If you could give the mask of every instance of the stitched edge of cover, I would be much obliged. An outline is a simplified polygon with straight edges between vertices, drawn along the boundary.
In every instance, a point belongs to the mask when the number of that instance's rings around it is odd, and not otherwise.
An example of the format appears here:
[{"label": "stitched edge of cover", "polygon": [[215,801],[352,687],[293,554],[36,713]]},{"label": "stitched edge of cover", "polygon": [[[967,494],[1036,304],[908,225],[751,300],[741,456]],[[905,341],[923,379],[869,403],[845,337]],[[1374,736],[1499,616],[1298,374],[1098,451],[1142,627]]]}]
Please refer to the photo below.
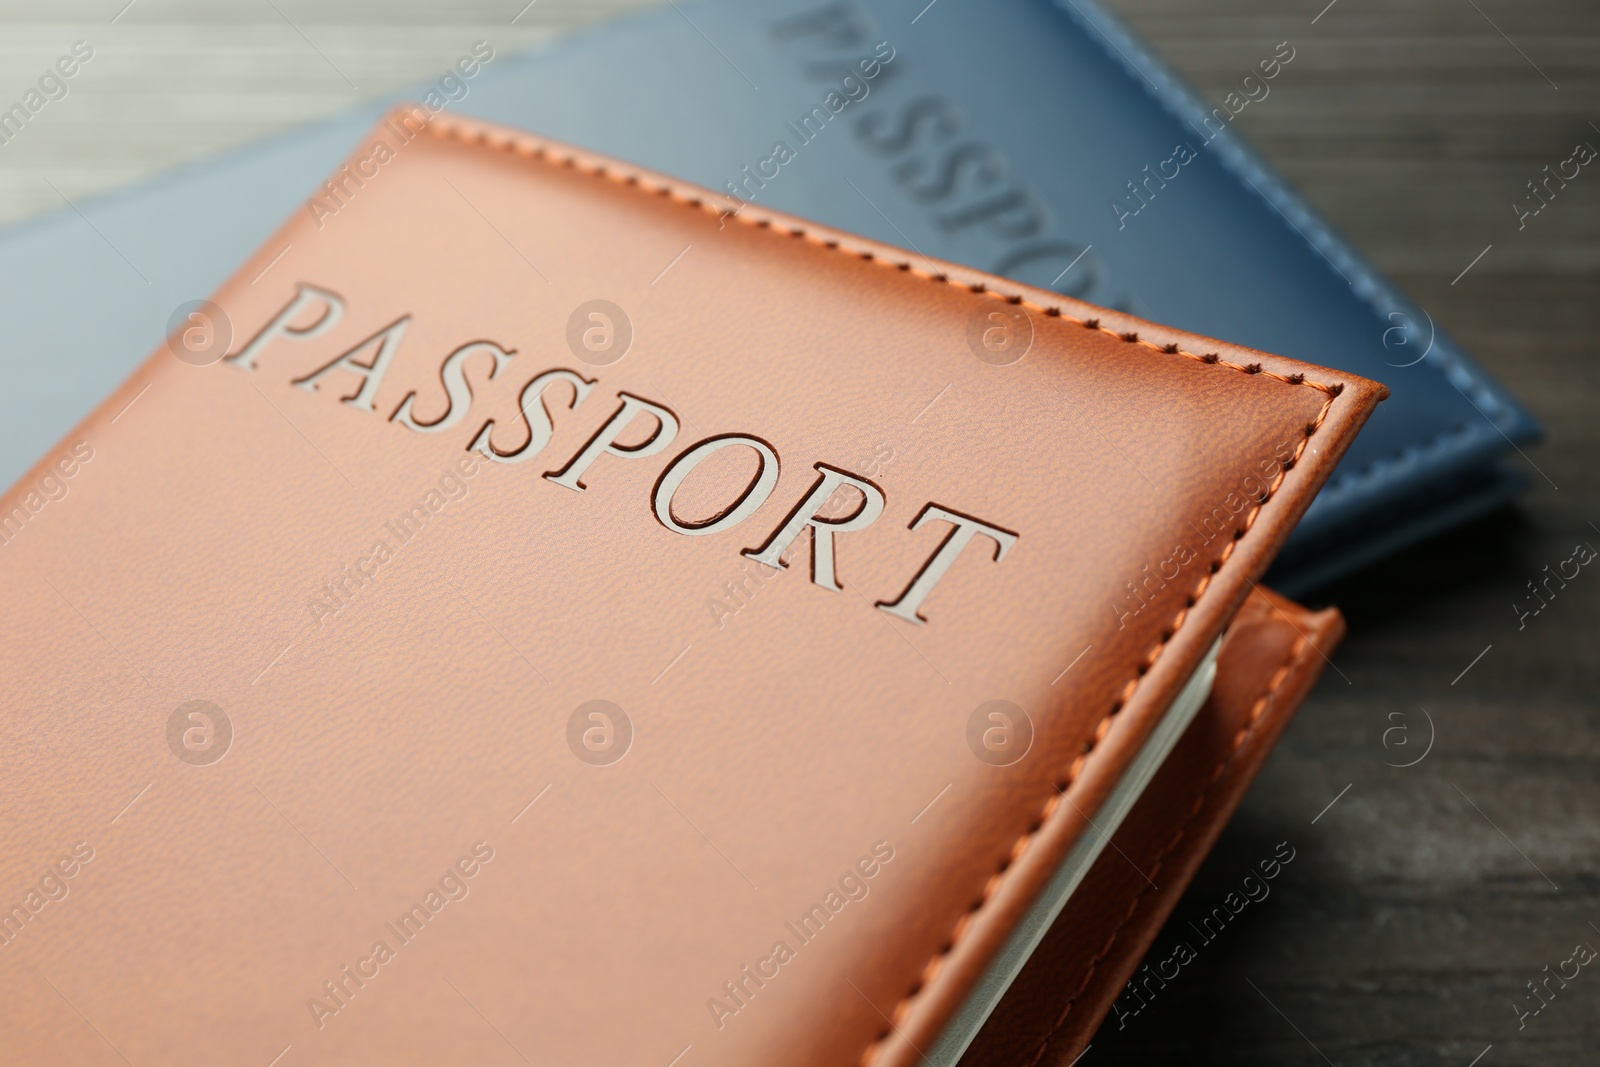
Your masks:
[{"label": "stitched edge of cover", "polygon": [[670,182],[648,185],[637,173],[587,159],[571,151],[552,150],[556,146],[532,135],[497,129],[455,117],[436,116],[421,128],[441,138],[453,138],[469,145],[482,145],[561,166],[664,197],[680,205],[738,221],[745,225],[803,239],[826,249],[850,255],[936,283],[1021,306],[1161,353],[1181,355],[1206,364],[1217,365],[1251,375],[1261,375],[1287,384],[1310,387],[1336,398],[1343,390],[1342,384],[1318,382],[1298,373],[1286,375],[1264,369],[1259,363],[1241,364],[1222,359],[1215,353],[1200,354],[1184,350],[1175,344],[1159,344],[1141,339],[1136,332],[1122,333],[1102,326],[1098,318],[1081,319],[1064,313],[1060,307],[1025,300],[1019,295],[1002,293],[982,283],[970,284],[954,280],[944,273],[917,269],[910,262],[890,261],[869,250],[847,249],[839,239],[817,236],[804,227],[775,227],[773,221],[758,212],[752,215],[730,212],[710,199],[687,191]]},{"label": "stitched edge of cover", "polygon": [[[1215,145],[1217,158],[1224,170],[1246,182],[1262,202],[1278,212],[1306,245],[1325,259],[1355,291],[1357,297],[1378,317],[1394,309],[1417,310],[1421,307],[1390,281],[1349,242],[1334,232],[1330,225],[1230,123],[1205,143]],[[1210,103],[1121,20],[1096,0],[1054,0],[1056,9],[1099,34],[1102,52],[1129,75],[1137,74],[1151,85],[1150,94],[1170,117],[1195,129],[1194,118],[1211,116]],[[1529,417],[1518,401],[1450,341],[1424,362],[1453,386],[1452,375],[1461,375],[1486,407],[1502,414],[1506,426]],[[1430,451],[1444,452],[1444,433],[1423,444]],[[1502,422],[1485,415],[1492,428],[1503,430]],[[1388,458],[1397,458],[1412,445],[1408,444]],[[1134,62],[1129,53],[1143,61],[1143,66]]]},{"label": "stitched edge of cover", "polygon": [[666,198],[685,207],[734,219],[748,226],[803,239],[818,246],[974,294],[1022,306],[1160,353],[1180,355],[1202,363],[1322,391],[1327,397],[1314,419],[1305,425],[1302,440],[1220,554],[1194,588],[1157,643],[1094,730],[1082,753],[1075,758],[1027,831],[1020,835],[981,893],[956,922],[946,943],[935,953],[889,1015],[889,1026],[870,1042],[859,1057],[861,1067],[868,1067],[920,995],[937,977],[946,958],[962,940],[978,913],[995,897],[1013,863],[1024,855],[1041,827],[1059,808],[1059,804],[1111,727],[1113,719],[1134,693],[1264,508],[1298,462],[1312,436],[1320,429],[1337,397],[1343,392],[1343,384],[1317,382],[1300,373],[1285,375],[1264,369],[1259,363],[1241,364],[1222,359],[1215,353],[1199,354],[1141,339],[1136,332],[1123,333],[1101,326],[1098,318],[1082,319],[1065,314],[1059,306],[1042,305],[978,284],[957,282],[944,273],[918,270],[909,262],[890,261],[869,250],[848,249],[837,239],[815,235],[802,226],[775,229],[771,217],[730,213],[710,200],[669,182],[647,185],[638,173],[585,158],[534,136],[454,117],[435,116],[421,128],[441,139],[452,138],[470,146],[481,145],[566,168]]},{"label": "stitched edge of cover", "polygon": [[[1236,734],[1229,750],[1216,764],[1209,779],[1200,790],[1191,809],[1172,838],[1157,856],[1150,872],[1151,879],[1158,873],[1169,856],[1184,840],[1210,796],[1212,790],[1261,721],[1267,707],[1304,657],[1307,648],[1317,648],[1304,634],[1294,641],[1287,655],[1250,711],[1248,722]],[[1043,1057],[1051,1042],[1065,1025],[1074,1008],[1095,974],[1144,902],[1155,890],[1150,887],[1142,887],[1091,963],[1078,987],[1067,1000],[1056,1022],[1041,1041],[1035,1054],[1028,1062],[1028,1067],[1035,1067]]]}]

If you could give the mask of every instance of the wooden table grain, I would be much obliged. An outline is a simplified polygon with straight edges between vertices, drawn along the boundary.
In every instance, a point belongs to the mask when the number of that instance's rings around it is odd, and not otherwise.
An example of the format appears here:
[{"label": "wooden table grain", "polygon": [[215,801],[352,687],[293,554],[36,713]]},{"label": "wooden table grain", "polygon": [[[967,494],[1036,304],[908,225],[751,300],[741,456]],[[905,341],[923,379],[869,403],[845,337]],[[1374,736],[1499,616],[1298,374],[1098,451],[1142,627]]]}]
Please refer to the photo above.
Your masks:
[{"label": "wooden table grain", "polygon": [[1586,969],[1537,1014],[1520,1020],[1512,1004],[1537,1007],[1526,986],[1561,966],[1579,942],[1600,945],[1600,571],[1585,570],[1523,629],[1513,605],[1582,541],[1600,547],[1600,368],[1593,339],[1600,326],[1600,172],[1582,175],[1521,230],[1511,204],[1581,141],[1600,146],[1600,8],[1584,3],[1441,0],[1403,5],[1366,0],[1268,5],[1260,0],[1119,0],[1113,6],[1210,97],[1219,100],[1262,49],[1287,39],[1297,48],[1296,66],[1264,102],[1240,115],[1244,131],[1329,218],[1537,414],[1549,437],[1519,460],[1534,486],[1516,506],[1372,569],[1318,597],[1345,610],[1351,633],[1156,946],[1158,954],[1235,886],[1247,866],[1287,839],[1300,855],[1263,905],[1244,914],[1138,1017],[1104,1026],[1083,1063],[1459,1065],[1600,1063],[1600,969]]},{"label": "wooden table grain", "polygon": [[[1209,97],[1219,100],[1255,60],[1283,40],[1296,47],[1295,66],[1237,124],[1341,229],[1543,419],[1550,437],[1520,459],[1535,486],[1516,506],[1370,570],[1318,597],[1348,613],[1350,635],[1155,948],[1162,955],[1282,840],[1297,854],[1266,900],[1244,912],[1136,1016],[1105,1025],[1081,1063],[1460,1065],[1600,1063],[1600,968],[1586,968],[1521,1025],[1513,1004],[1533,1007],[1527,990],[1585,942],[1600,945],[1600,574],[1586,569],[1521,629],[1513,603],[1582,541],[1600,546],[1600,369],[1600,171],[1585,172],[1521,230],[1510,204],[1580,141],[1600,145],[1600,6],[1575,0],[1333,0],[1114,0],[1112,5]],[[464,2],[109,0],[0,2],[0,101],[18,96],[78,39],[96,50],[52,116],[0,150],[0,223],[25,217],[434,76],[478,38],[508,52],[544,45],[571,28],[651,5],[649,0]]]}]

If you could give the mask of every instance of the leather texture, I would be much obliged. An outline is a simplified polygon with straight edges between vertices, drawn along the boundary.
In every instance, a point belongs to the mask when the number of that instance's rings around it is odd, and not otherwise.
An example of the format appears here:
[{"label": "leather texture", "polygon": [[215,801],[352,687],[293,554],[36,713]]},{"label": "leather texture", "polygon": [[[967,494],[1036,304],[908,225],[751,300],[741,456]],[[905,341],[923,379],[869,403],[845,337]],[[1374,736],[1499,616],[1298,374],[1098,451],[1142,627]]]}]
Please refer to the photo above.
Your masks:
[{"label": "leather texture", "polygon": [[[938,5],[914,23],[896,2],[734,1],[673,6],[569,39],[544,56],[497,56],[449,109],[552,136],[717,189],[760,169],[776,178],[747,186],[759,204],[1194,331],[1385,382],[1394,391],[1298,529],[1271,580],[1285,592],[1302,591],[1504,502],[1525,482],[1496,465],[1538,432],[1525,410],[1336,232],[1225,124],[1156,55],[1088,0],[1017,0],[979,5]],[[0,236],[0,357],[9,389],[0,391],[0,483],[8,483],[130,373],[164,335],[174,306],[212,291],[293,211],[307,212],[307,198],[382,111],[383,104],[239,151],[90,205],[45,219]],[[1279,74],[1252,82],[1251,93],[1300,91],[1310,60],[1263,38],[1259,58]],[[855,97],[808,142],[789,128],[848,89]],[[896,53],[872,80],[843,79],[882,40]],[[1170,182],[1155,175],[1182,141],[1198,154]],[[1119,224],[1110,203],[1135,204],[1127,184],[1137,183],[1150,204]],[[766,163],[779,139],[796,152],[786,164]],[[104,243],[96,228],[136,265],[148,283]],[[1277,106],[1269,95],[1247,111]]]},{"label": "leather texture", "polygon": [[[114,1049],[135,1063],[268,1062],[288,1046],[297,1063],[563,1063],[914,1064],[1076,839],[1386,392],[1372,382],[1154,324],[767,211],[727,212],[711,192],[506,128],[443,117],[404,139],[398,112],[366,137],[348,166],[367,177],[323,228],[299,212],[214,297],[235,337],[227,360],[197,367],[162,348],[56,451],[89,448],[66,493],[33,508],[56,452],[0,500],[0,513],[26,512],[0,575],[14,637],[0,648],[7,689],[0,753],[8,785],[0,886],[17,895],[79,840],[97,857],[2,949],[0,1043],[18,1063],[82,1063]],[[869,483],[884,495],[878,521],[836,536],[837,591],[797,557],[717,629],[705,609],[830,467],[858,473],[886,440],[897,457]],[[651,511],[656,488],[697,441],[749,434],[779,457],[774,492],[731,530],[688,537]],[[932,503],[1016,535],[1003,558],[988,540],[969,546],[908,624],[874,607],[901,594],[953,527],[916,523]],[[554,434],[522,462],[462,464],[487,420],[502,452],[526,442],[540,402],[523,385],[555,369],[594,383],[579,402],[570,380],[544,392]],[[1033,736],[1021,760],[1000,768],[968,744],[975,715],[998,699],[1027,713]],[[759,474],[749,449],[685,487],[674,522],[711,515]],[[632,723],[623,759],[595,767],[571,727],[599,699]],[[656,405],[583,475],[583,492],[551,483],[633,397]],[[598,298],[625,312],[633,340],[618,359],[584,358],[582,310]],[[202,767],[185,758],[196,701],[211,701],[232,724],[225,757]],[[1033,337],[1024,357],[1001,366],[975,340],[998,314]],[[421,899],[414,936],[386,942]]]},{"label": "leather texture", "polygon": [[[1113,838],[1114,847],[1105,850],[960,1061],[964,1067],[1067,1067],[1082,1055],[1131,976],[1140,973],[1144,957],[1345,632],[1338,610],[1310,611],[1260,587],[1243,604],[1224,640],[1212,694]],[[1130,1012],[1143,1001],[1129,997]]]}]

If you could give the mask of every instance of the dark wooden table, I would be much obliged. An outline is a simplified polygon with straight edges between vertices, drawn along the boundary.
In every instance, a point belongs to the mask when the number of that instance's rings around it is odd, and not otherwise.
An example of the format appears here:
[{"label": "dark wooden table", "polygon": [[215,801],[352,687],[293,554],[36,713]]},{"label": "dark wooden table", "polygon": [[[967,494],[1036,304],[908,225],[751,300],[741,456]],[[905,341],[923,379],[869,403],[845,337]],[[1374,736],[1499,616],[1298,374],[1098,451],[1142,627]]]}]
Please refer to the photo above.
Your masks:
[{"label": "dark wooden table", "polygon": [[[1587,568],[1520,632],[1512,603],[1584,539],[1600,547],[1596,335],[1600,333],[1600,167],[1585,172],[1520,233],[1510,206],[1529,181],[1584,139],[1600,148],[1600,6],[1575,0],[1335,0],[1111,0],[1114,6],[1211,99],[1219,99],[1266,49],[1288,39],[1297,50],[1293,70],[1237,123],[1330,218],[1535,411],[1549,429],[1549,442],[1528,452],[1534,488],[1519,505],[1324,593],[1348,613],[1351,634],[1155,949],[1164,956],[1188,921],[1215,906],[1253,863],[1287,840],[1298,853],[1264,902],[1250,907],[1126,1028],[1104,1027],[1082,1064],[1576,1065],[1600,1063],[1600,968],[1588,967],[1520,1030],[1512,1003],[1531,1005],[1525,984],[1567,960],[1580,940],[1600,947],[1600,726],[1600,569]],[[428,79],[478,36],[510,51],[650,0],[542,0],[509,24],[505,2],[287,3],[293,27],[269,5],[147,0],[119,14],[125,0],[50,0],[0,9],[0,76],[24,86],[71,40],[88,36],[101,51],[67,109],[0,160],[0,221],[59,206],[55,191],[81,196],[342,107],[363,96]]]},{"label": "dark wooden table", "polygon": [[[1117,0],[1112,5],[1212,99],[1220,99],[1261,49],[1289,39],[1297,50],[1295,73],[1240,119],[1247,134],[1330,218],[1537,414],[1549,432],[1524,465],[1535,486],[1517,506],[1364,573],[1315,598],[1345,610],[1351,634],[1154,949],[1161,954],[1282,840],[1299,853],[1264,903],[1251,906],[1136,1018],[1104,1026],[1081,1063],[1459,1065],[1600,1064],[1600,966],[1587,966],[1521,1027],[1512,1003],[1535,1008],[1526,984],[1562,967],[1577,943],[1600,944],[1600,568],[1586,568],[1521,630],[1512,605],[1584,540],[1600,549],[1600,360],[1600,167],[1584,172],[1520,232],[1510,203],[1581,140],[1600,147],[1600,6],[1579,3],[1437,0],[1408,4],[1339,0],[1312,23],[1327,0],[1272,5],[1256,0]],[[1437,737],[1426,759],[1401,769],[1425,750],[1431,718]],[[1489,244],[1494,246],[1459,282],[1451,282]]]}]

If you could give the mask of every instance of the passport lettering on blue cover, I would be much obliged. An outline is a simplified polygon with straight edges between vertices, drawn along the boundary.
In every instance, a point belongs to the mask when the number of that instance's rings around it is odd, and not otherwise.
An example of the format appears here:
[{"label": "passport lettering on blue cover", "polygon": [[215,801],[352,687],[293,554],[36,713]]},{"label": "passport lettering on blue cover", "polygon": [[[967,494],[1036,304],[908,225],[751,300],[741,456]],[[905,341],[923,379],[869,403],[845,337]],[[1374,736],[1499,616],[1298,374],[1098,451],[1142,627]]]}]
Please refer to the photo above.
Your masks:
[{"label": "passport lettering on blue cover", "polygon": [[[1204,103],[1117,21],[1085,0],[915,1],[722,1],[673,5],[519,59],[501,56],[442,106],[571,142],[724,191],[730,212],[752,202],[1186,329],[1376,379],[1392,389],[1282,553],[1270,579],[1294,594],[1508,501],[1526,480],[1506,457],[1539,433],[1530,415],[1322,221],[1235,133],[1234,120],[1294,73],[1295,43],[1263,41],[1259,59],[1217,103]],[[0,392],[0,477],[12,481],[160,343],[174,307],[209,293],[297,207],[336,227],[338,202],[323,185],[391,99],[94,202],[23,225],[0,237],[0,268],[13,283],[0,292],[5,391]]]}]

